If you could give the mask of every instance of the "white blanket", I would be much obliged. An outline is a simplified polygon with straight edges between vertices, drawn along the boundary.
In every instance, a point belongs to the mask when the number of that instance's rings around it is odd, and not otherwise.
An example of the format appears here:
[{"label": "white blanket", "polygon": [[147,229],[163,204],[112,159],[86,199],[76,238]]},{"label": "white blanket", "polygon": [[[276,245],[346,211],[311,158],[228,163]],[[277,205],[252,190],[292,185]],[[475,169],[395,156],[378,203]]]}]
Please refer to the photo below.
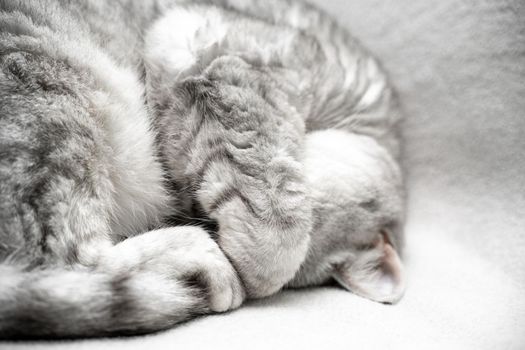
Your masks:
[{"label": "white blanket", "polygon": [[33,349],[49,349],[57,347],[81,349],[155,349],[159,348],[188,349],[354,349],[358,348],[397,349],[426,348],[453,349],[525,349],[525,236],[525,2],[484,0],[472,1],[450,0],[428,1],[396,0],[316,0],[319,4],[333,14],[380,57],[398,89],[406,111],[405,136],[406,140],[405,167],[408,173],[409,205],[405,262],[408,274],[408,291],[399,305],[389,306],[373,303],[336,288],[285,292],[272,298],[250,303],[237,311],[226,314],[200,318],[166,332],[142,337],[65,342],[0,344],[0,348]]}]

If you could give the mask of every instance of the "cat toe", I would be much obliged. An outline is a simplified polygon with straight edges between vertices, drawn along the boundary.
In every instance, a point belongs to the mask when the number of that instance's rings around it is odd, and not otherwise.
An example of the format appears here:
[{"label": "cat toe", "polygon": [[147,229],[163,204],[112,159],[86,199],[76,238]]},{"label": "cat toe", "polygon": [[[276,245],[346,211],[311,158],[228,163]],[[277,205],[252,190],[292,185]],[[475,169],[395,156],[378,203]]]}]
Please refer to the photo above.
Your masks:
[{"label": "cat toe", "polygon": [[210,309],[215,312],[224,312],[233,309],[237,308],[241,305],[245,298],[245,294],[243,289],[237,276],[231,275],[229,278],[229,283],[227,283],[221,288],[213,292],[210,299]]}]

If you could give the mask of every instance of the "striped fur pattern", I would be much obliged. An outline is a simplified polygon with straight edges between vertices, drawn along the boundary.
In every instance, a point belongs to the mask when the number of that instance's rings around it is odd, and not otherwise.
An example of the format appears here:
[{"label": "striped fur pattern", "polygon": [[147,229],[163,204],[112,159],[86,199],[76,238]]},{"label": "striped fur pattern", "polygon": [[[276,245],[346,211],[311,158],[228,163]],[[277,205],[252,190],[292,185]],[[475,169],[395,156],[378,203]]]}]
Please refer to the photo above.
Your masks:
[{"label": "striped fur pattern", "polygon": [[0,338],[41,338],[136,334],[163,329],[197,315],[236,309],[246,299],[272,295],[282,288],[318,285],[333,279],[356,294],[381,302],[396,302],[404,289],[402,267],[398,253],[402,245],[403,207],[401,177],[396,160],[399,150],[395,127],[399,116],[391,90],[377,62],[348,34],[323,13],[305,3],[293,1],[219,0],[212,1],[138,0],[68,2],[48,0],[36,2],[4,0],[0,4]]}]

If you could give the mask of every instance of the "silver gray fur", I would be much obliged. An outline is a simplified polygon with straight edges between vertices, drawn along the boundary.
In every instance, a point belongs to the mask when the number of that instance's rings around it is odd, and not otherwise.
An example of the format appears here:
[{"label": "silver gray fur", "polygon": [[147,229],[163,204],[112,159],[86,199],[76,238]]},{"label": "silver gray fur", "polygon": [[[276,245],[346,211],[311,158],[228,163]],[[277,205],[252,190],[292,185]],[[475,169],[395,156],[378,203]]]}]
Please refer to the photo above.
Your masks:
[{"label": "silver gray fur", "polygon": [[[368,291],[385,259],[401,249],[403,213],[401,177],[395,160],[399,153],[396,126],[399,116],[392,93],[377,63],[356,41],[321,12],[308,5],[290,1],[202,1],[185,4],[181,1],[127,0],[107,2],[31,1],[1,0],[0,13],[0,338],[68,337],[142,333],[163,329],[199,314],[225,311],[239,306],[244,299],[268,296],[284,288],[324,284],[333,278],[356,293],[378,301],[395,302],[402,294],[401,289],[385,297]],[[163,66],[167,58],[156,53],[163,20],[174,13],[216,18],[229,29],[222,40],[199,48],[194,62],[178,70]],[[215,32],[203,28],[194,39],[197,46]]]}]

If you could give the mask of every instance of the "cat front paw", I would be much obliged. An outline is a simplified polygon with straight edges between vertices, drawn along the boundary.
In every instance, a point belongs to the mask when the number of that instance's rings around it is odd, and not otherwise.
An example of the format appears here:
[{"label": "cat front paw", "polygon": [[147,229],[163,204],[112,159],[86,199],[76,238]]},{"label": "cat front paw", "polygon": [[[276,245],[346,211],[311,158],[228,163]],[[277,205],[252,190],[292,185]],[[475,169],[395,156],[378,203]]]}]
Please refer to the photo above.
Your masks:
[{"label": "cat front paw", "polygon": [[217,244],[207,236],[205,241],[201,242],[202,246],[202,250],[198,257],[199,263],[194,267],[189,268],[187,272],[183,273],[180,277],[184,284],[190,288],[193,292],[202,297],[207,301],[209,309],[214,312],[223,312],[238,308],[246,298],[245,292],[237,273]]},{"label": "cat front paw", "polygon": [[214,240],[210,238],[209,234],[200,227],[181,226],[152,231],[128,239],[114,246],[100,261],[99,269],[112,272],[117,275],[141,275],[156,276],[159,288],[166,287],[168,293],[172,294],[178,291],[174,297],[174,302],[189,303],[196,306],[194,312],[223,312],[239,307],[246,297],[243,286],[233,266]]}]

